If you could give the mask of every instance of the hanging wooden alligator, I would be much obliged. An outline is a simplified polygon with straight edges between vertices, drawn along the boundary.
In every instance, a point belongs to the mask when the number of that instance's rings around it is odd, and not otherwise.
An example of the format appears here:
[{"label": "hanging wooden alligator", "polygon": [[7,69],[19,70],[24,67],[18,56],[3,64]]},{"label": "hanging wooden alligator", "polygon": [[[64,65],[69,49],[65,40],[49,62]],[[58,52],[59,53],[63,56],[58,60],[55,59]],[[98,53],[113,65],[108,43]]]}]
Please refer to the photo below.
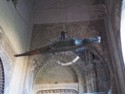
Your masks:
[{"label": "hanging wooden alligator", "polygon": [[[60,41],[56,42],[55,42],[44,47],[40,48],[30,51],[20,54],[13,55],[16,57],[23,56],[27,56],[39,54],[50,53],[64,52],[67,51],[76,51],[82,47],[83,47],[93,44],[102,42],[101,41],[101,37],[97,36],[98,37],[90,38],[82,39],[72,38],[67,32],[63,31],[62,30],[61,35]],[[69,39],[65,39],[65,34],[66,34],[71,38]]]}]

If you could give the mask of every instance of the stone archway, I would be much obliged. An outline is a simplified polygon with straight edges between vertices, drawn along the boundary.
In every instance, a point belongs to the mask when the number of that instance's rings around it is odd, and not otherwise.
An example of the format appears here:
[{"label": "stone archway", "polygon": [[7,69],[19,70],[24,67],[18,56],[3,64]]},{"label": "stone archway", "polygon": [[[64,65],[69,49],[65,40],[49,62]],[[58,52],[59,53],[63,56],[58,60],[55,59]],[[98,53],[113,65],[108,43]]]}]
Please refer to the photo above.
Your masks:
[{"label": "stone archway", "polygon": [[[65,91],[65,94],[68,94],[68,92],[71,92],[74,93],[71,91],[68,90],[74,90],[78,92],[79,91],[78,78],[76,73],[73,72],[76,72],[72,70],[74,69],[68,67],[64,67],[60,66],[57,62],[56,64],[56,60],[55,62],[50,60],[50,62],[46,62],[46,64],[40,69],[35,78],[34,85],[34,94],[40,94],[38,93],[43,94],[40,92],[54,92],[58,94],[62,94],[61,92]],[[58,92],[58,93],[56,92],[57,90]]]},{"label": "stone archway", "polygon": [[16,57],[15,59],[13,55],[15,54],[15,53],[14,49],[10,42],[4,33],[4,29],[3,31],[2,27],[0,27],[0,59],[1,61],[0,62],[2,62],[2,64],[4,71],[4,88],[5,86],[4,90],[4,94],[8,94],[9,92],[10,83],[12,78],[14,67],[15,63],[14,62],[16,61]]},{"label": "stone archway", "polygon": [[69,89],[54,89],[50,90],[42,90],[37,92],[37,94],[77,94],[79,93],[75,90]]},{"label": "stone archway", "polygon": [[[81,94],[83,91],[84,93],[84,82],[82,78],[83,78],[82,74],[79,69],[76,68],[78,67],[70,66],[62,66],[58,64],[56,59],[57,59],[56,57],[51,54],[47,54],[43,55],[31,56],[29,59],[29,64],[30,62],[28,69],[29,67],[28,72],[27,80],[26,89],[29,94],[34,94],[33,91],[34,89],[36,93],[37,92],[41,90],[41,88],[38,90],[35,90],[35,83],[37,74],[41,73],[40,71],[39,73],[40,69],[42,69],[42,74],[46,71],[46,72],[49,70],[47,69],[56,66],[54,67],[58,66],[56,67],[61,67],[65,68],[63,70],[67,71],[70,77],[72,77],[72,81],[70,82],[74,81],[73,82],[72,84],[69,83],[65,84],[66,85],[70,87],[70,86],[72,87],[72,85],[76,88],[77,88],[76,91],[80,93]],[[54,82],[53,84],[57,85],[59,84],[58,81]],[[68,88],[71,89],[75,90],[74,89],[75,88]],[[43,76],[46,76],[44,75],[46,74],[42,75]],[[40,87],[36,88],[38,89]],[[59,69],[61,68],[56,68]],[[65,89],[67,88],[62,88]],[[79,60],[78,62],[80,62]]]},{"label": "stone archway", "polygon": [[[78,79],[73,81],[79,82],[78,83],[78,90],[77,90],[79,94],[87,92],[89,93],[96,92],[106,92],[108,91],[110,86],[109,85],[109,78],[106,78],[110,76],[109,71],[111,70],[108,70],[107,66],[105,66],[106,61],[104,59],[100,54],[98,50],[91,47],[89,48],[87,48],[86,52],[82,52],[80,57],[81,59],[77,61],[77,62],[69,66],[59,66],[62,67],[67,67],[69,72],[69,69],[71,73],[72,75],[76,75],[72,73],[76,72],[77,78]],[[57,62],[57,58],[55,58],[55,56],[51,54],[48,54],[44,55],[34,56],[30,58],[30,61],[33,62],[33,66],[32,64],[31,69],[33,68],[32,74],[33,72],[32,84],[29,84],[34,86],[35,86],[35,88],[33,86],[32,89],[34,88],[35,89],[35,94],[43,92],[52,92],[48,90],[53,90],[51,91],[58,89],[62,89],[60,88],[50,88],[45,91],[44,85],[46,88],[47,86],[43,84],[39,85],[35,85],[36,78],[38,74],[43,76],[42,80],[43,78],[44,82],[47,77],[47,80],[49,76],[46,75],[51,74],[57,73],[55,72],[57,71],[53,72],[51,70],[52,67],[60,65]],[[59,84],[58,81],[53,83],[54,84],[57,86]],[[85,58],[84,56],[88,56],[87,59],[88,61],[83,61],[86,59]],[[97,73],[98,77],[94,77],[96,76],[96,72],[97,70]],[[90,84],[90,80],[92,80],[92,84]],[[43,71],[39,72],[40,68]],[[90,62],[88,59],[91,57]],[[72,68],[74,71],[71,72]],[[95,70],[95,65],[97,69]],[[51,85],[48,82],[49,86]],[[54,85],[51,87],[55,87]],[[47,69],[51,68],[50,69],[50,70]],[[60,69],[62,68],[57,68]],[[50,76],[50,78],[49,81],[51,78]],[[34,85],[33,83],[34,80]],[[73,88],[68,88],[71,89]],[[103,72],[103,76],[102,74]],[[40,77],[39,79],[41,79]],[[39,83],[38,81],[37,83]],[[63,89],[65,89],[64,87]],[[90,85],[92,86],[89,86]]]}]

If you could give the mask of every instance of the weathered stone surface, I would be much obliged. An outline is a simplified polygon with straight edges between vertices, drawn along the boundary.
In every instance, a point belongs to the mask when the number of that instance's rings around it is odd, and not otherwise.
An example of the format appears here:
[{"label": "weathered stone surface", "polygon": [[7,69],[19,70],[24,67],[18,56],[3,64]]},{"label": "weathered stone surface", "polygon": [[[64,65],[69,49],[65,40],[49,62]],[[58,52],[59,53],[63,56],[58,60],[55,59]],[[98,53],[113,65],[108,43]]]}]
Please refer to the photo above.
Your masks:
[{"label": "weathered stone surface", "polygon": [[[0,48],[0,57],[1,61],[0,62],[2,62],[3,66],[3,71],[4,75],[3,73],[4,79],[4,87],[5,87],[3,91],[4,91],[4,94],[7,94],[9,91],[9,87],[11,82],[14,69],[16,58],[14,58],[13,54],[14,56],[15,52],[11,44],[6,37],[1,31],[0,33],[0,45],[1,43]],[[2,73],[2,70],[1,71]]]},{"label": "weathered stone surface", "polygon": [[82,21],[93,20],[97,19],[101,19],[105,17],[105,0],[76,0],[78,1],[74,0],[57,0],[53,1],[47,0],[46,1],[42,0],[36,0],[35,2],[34,11],[35,9],[34,14],[33,20],[34,24],[51,23],[67,22]]}]

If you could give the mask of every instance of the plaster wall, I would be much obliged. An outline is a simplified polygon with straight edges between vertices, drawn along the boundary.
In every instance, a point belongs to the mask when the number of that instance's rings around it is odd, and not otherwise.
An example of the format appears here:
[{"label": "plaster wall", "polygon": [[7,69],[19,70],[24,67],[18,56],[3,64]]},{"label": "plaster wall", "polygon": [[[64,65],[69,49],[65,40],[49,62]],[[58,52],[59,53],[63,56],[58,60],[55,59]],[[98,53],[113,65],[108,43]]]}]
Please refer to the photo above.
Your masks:
[{"label": "plaster wall", "polygon": [[33,10],[34,0],[29,0],[31,1],[27,0],[17,0],[17,2],[16,6],[15,6],[17,11],[19,15],[22,19],[23,21],[24,19],[25,24],[26,24],[30,27],[32,28],[32,19],[31,21],[33,14],[32,16]]}]

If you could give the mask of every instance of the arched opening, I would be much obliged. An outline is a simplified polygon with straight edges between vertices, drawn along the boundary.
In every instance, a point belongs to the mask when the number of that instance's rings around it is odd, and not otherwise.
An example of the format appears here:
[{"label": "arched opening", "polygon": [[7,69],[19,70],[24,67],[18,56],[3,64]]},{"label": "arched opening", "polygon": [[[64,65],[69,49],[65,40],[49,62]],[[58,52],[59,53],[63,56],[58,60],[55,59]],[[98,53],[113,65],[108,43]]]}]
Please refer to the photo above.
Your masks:
[{"label": "arched opening", "polygon": [[122,0],[122,4],[121,15],[121,38],[122,50],[124,62],[125,64],[125,0]]},{"label": "arched opening", "polygon": [[[91,47],[92,48],[88,48],[80,53],[79,54],[80,58],[76,63],[72,64],[69,66],[62,66],[57,63],[58,60],[56,54],[55,56],[51,54],[47,54],[44,59],[42,58],[41,60],[41,56],[43,57],[43,55],[39,56],[33,57],[36,58],[31,60],[33,60],[35,65],[33,66],[35,67],[34,69],[38,71],[36,72],[35,73],[35,74],[32,80],[33,80],[33,94],[46,94],[50,93],[59,94],[72,94],[93,93],[104,94],[108,92],[110,88],[110,74],[108,69],[105,65],[106,62],[101,58],[104,58],[100,56],[99,52],[97,52],[97,48],[95,51],[95,49]],[[70,53],[71,56],[76,53]],[[65,57],[67,63],[68,58]],[[58,58],[60,57],[58,54]]]},{"label": "arched opening", "polygon": [[5,83],[4,70],[3,64],[1,58],[0,59],[0,94],[4,94],[4,87],[5,85],[4,86]]},{"label": "arched opening", "polygon": [[69,66],[65,67],[60,66],[59,64],[53,61],[49,62],[47,62],[47,64],[40,68],[40,69],[36,75],[34,82],[34,94],[46,94],[50,93],[54,94],[52,93],[57,94],[55,93],[60,94],[70,94],[68,93],[73,94],[79,94],[77,93],[79,88],[78,85],[79,87],[78,81],[79,83],[78,79],[77,74],[74,69],[70,66],[69,68]]}]

